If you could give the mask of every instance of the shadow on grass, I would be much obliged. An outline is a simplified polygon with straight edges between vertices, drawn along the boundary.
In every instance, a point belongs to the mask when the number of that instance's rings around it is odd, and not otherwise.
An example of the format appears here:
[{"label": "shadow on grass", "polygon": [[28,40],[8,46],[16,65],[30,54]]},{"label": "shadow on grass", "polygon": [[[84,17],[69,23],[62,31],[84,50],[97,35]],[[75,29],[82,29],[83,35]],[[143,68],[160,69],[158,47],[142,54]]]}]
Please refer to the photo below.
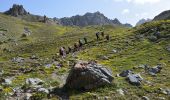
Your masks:
[{"label": "shadow on grass", "polygon": [[110,85],[101,86],[94,89],[89,90],[81,89],[78,90],[74,89],[66,88],[65,86],[60,88],[56,87],[58,88],[53,89],[53,91],[51,93],[52,95],[57,96],[62,100],[69,100],[70,96],[75,95],[76,95],[88,92],[95,92],[93,91],[97,92],[101,91],[101,90],[106,92],[109,90],[107,89],[115,90],[116,88],[114,84],[110,84]]}]

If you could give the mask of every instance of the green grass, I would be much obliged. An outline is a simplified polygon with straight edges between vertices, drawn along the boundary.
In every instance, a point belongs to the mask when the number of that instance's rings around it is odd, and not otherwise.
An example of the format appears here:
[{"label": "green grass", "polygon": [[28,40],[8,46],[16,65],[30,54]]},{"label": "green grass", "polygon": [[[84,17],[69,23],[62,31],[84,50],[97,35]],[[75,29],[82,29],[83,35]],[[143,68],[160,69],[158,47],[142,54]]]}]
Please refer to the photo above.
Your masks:
[{"label": "green grass", "polygon": [[[140,98],[145,95],[152,99],[156,99],[161,96],[167,99],[170,98],[166,95],[163,95],[155,92],[159,88],[170,88],[170,71],[170,53],[166,49],[170,42],[170,38],[162,38],[152,43],[147,37],[153,35],[154,31],[150,30],[159,27],[162,36],[170,36],[170,21],[159,21],[147,23],[137,27],[130,29],[122,27],[105,26],[98,26],[76,27],[69,27],[54,25],[49,25],[41,23],[35,22],[28,22],[12,17],[7,16],[0,14],[0,30],[2,29],[7,30],[5,38],[1,39],[0,37],[0,41],[7,41],[0,45],[0,64],[1,69],[3,69],[5,73],[2,77],[14,76],[13,84],[9,87],[3,89],[8,92],[11,87],[21,86],[25,83],[25,79],[30,77],[34,78],[35,77],[39,78],[45,81],[44,87],[54,86],[58,88],[63,81],[59,77],[63,75],[68,74],[70,67],[67,63],[70,61],[78,59],[87,60],[97,60],[101,64],[111,69],[112,69],[113,75],[114,76],[124,70],[130,69],[136,73],[140,73],[143,78],[151,82],[153,86],[148,86],[145,82],[139,87],[133,86],[128,83],[125,78],[119,77],[114,77],[113,81],[112,86],[108,86],[96,89],[88,92],[70,91],[70,99],[97,99],[97,97],[104,99],[104,96],[107,96],[112,99],[119,100],[131,99],[135,100]],[[62,46],[71,46],[81,38],[86,37],[90,43],[84,46],[82,51],[77,52],[77,58],[73,58],[70,54],[64,61],[58,57],[58,49]],[[135,67],[141,65],[146,64],[152,67],[160,63],[163,64],[163,69],[160,74],[155,77],[150,76],[149,74],[145,73],[144,69],[132,69]],[[11,62],[11,58],[18,56],[28,59],[33,54],[38,56],[42,60],[37,63],[43,64],[37,67],[31,65],[36,62],[26,62],[22,65],[15,63]],[[103,39],[96,41],[95,34],[93,34],[99,30],[103,30],[107,34],[111,35],[111,41],[108,42]],[[54,58],[64,65],[62,68],[58,69],[54,67],[49,68],[45,68],[44,65],[52,62],[53,58]],[[25,38],[21,38],[23,31],[24,27],[28,27],[32,31],[31,35]],[[34,71],[26,74],[17,72],[21,68],[32,68]],[[116,90],[121,88],[127,91],[126,95],[122,96],[117,93]],[[100,57],[103,56],[108,56],[110,60],[102,60]],[[3,51],[4,48],[10,49],[12,52]],[[118,50],[118,53],[112,53],[113,48],[114,49]],[[51,75],[55,73],[58,77],[54,78]],[[41,98],[41,94],[36,94],[35,92],[35,98],[39,95]],[[15,45],[14,41],[19,45]],[[138,39],[139,36],[143,38]],[[162,61],[158,59],[163,58]],[[1,94],[0,92],[0,97],[4,92]]]}]

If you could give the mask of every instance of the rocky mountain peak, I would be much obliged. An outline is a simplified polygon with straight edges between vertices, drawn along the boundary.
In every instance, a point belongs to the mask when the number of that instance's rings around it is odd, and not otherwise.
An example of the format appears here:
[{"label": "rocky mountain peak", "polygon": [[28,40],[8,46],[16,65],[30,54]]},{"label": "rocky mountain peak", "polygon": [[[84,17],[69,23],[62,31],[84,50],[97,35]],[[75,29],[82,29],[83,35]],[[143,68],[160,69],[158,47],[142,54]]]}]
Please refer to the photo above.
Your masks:
[{"label": "rocky mountain peak", "polygon": [[144,19],[139,20],[136,24],[136,26],[138,26],[147,22],[149,22],[153,20],[148,18],[146,19],[142,18]]},{"label": "rocky mountain peak", "polygon": [[15,17],[19,16],[26,15],[29,13],[24,9],[23,5],[19,5],[15,4],[11,7],[13,8],[10,8],[7,12],[6,10],[5,14],[13,16],[17,16]]}]

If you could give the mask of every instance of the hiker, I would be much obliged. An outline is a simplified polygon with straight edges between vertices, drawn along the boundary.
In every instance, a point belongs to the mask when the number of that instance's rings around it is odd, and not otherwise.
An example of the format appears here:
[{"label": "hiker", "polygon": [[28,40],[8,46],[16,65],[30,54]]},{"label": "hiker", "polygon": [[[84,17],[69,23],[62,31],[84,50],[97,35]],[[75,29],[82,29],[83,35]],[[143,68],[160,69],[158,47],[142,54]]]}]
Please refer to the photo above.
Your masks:
[{"label": "hiker", "polygon": [[85,36],[84,39],[85,44],[87,44],[87,38]]},{"label": "hiker", "polygon": [[97,32],[96,35],[97,40],[99,40],[100,39],[99,34],[99,32]]},{"label": "hiker", "polygon": [[101,34],[102,37],[104,37],[104,31],[102,31]]},{"label": "hiker", "polygon": [[77,51],[78,51],[78,47],[77,43],[74,43],[74,52]]},{"label": "hiker", "polygon": [[63,47],[63,58],[67,57],[66,56],[66,49],[67,48]]},{"label": "hiker", "polygon": [[67,53],[68,54],[72,52],[72,49],[69,45]]},{"label": "hiker", "polygon": [[79,41],[79,47],[80,49],[83,45],[82,41],[81,40],[80,38]]},{"label": "hiker", "polygon": [[110,40],[110,36],[108,35],[106,35],[106,40],[109,41]]},{"label": "hiker", "polygon": [[62,58],[65,58],[66,56],[65,47],[61,47],[59,50],[59,53]]}]

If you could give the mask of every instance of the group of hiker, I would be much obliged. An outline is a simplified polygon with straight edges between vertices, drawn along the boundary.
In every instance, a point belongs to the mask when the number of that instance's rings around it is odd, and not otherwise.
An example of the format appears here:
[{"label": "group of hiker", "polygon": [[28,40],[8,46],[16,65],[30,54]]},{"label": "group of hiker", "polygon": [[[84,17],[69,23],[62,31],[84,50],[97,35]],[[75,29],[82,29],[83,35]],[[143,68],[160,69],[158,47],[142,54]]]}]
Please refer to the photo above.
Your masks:
[{"label": "group of hiker", "polygon": [[[78,44],[77,42],[75,43],[74,44],[73,48],[69,46],[67,50],[66,49],[65,47],[61,47],[59,50],[59,55],[63,58],[65,58],[67,54],[76,52],[77,51],[82,50],[80,49],[84,46],[82,45],[88,44],[87,38],[85,36],[83,39],[79,39]],[[105,36],[104,32],[103,31],[101,32],[96,32],[96,37],[97,41],[101,39],[101,37],[103,38],[107,38],[106,39],[108,42],[110,40],[110,36],[108,35]]]},{"label": "group of hiker", "polygon": [[84,45],[88,43],[87,40],[87,39],[85,36],[83,39],[79,39],[78,44],[77,42],[75,43],[74,44],[73,48],[69,46],[67,50],[66,49],[65,47],[61,47],[59,50],[59,53],[62,58],[65,58],[67,54],[72,53],[73,53],[80,50],[82,47]]},{"label": "group of hiker", "polygon": [[[102,38],[106,38],[107,41],[111,40],[110,39],[110,37],[108,33],[105,37],[105,35],[104,31],[100,32],[97,32],[96,35],[97,40],[100,40],[101,38],[102,36]],[[101,37],[100,36],[101,34]]]}]

